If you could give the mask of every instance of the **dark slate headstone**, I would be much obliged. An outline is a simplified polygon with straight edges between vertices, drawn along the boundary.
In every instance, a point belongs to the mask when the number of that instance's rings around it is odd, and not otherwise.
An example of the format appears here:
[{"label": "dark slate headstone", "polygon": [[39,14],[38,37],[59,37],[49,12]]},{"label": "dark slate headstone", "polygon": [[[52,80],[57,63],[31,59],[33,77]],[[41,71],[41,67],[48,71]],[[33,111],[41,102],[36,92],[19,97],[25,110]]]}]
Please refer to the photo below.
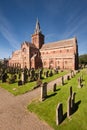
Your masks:
[{"label": "dark slate headstone", "polygon": [[56,85],[57,87],[56,82],[53,86],[53,92],[57,91],[56,90]]},{"label": "dark slate headstone", "polygon": [[58,125],[62,122],[63,118],[63,107],[62,103],[59,103],[56,109],[56,125]]},{"label": "dark slate headstone", "polygon": [[63,75],[61,81],[62,79],[62,85],[64,85],[64,78]]},{"label": "dark slate headstone", "polygon": [[68,74],[67,79],[68,80],[70,80],[70,76]]},{"label": "dark slate headstone", "polygon": [[41,87],[41,101],[44,101],[46,99],[47,95],[47,83],[46,82],[42,84]]},{"label": "dark slate headstone", "polygon": [[22,84],[22,80],[19,80],[18,82],[18,86],[21,86]]}]

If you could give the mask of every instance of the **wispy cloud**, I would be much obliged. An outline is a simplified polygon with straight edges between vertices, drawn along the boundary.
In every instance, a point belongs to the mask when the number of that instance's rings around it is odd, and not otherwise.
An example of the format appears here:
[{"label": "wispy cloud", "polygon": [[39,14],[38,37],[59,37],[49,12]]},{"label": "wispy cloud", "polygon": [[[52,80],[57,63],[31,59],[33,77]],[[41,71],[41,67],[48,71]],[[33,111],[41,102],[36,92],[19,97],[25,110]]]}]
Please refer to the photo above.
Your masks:
[{"label": "wispy cloud", "polygon": [[87,17],[84,15],[82,14],[85,12],[79,13],[82,11],[80,10],[79,10],[75,13],[73,13],[75,14],[70,17],[69,18],[67,21],[66,25],[67,24],[66,32],[65,30],[64,35],[65,37],[69,37],[73,35],[74,37],[77,33],[77,35],[80,35],[86,31],[87,31],[87,27],[84,25],[87,25]]},{"label": "wispy cloud", "polygon": [[19,43],[16,39],[16,36],[13,31],[12,26],[8,19],[2,14],[0,12],[0,32],[4,38],[8,41],[9,45],[15,49],[18,49],[19,45]]}]

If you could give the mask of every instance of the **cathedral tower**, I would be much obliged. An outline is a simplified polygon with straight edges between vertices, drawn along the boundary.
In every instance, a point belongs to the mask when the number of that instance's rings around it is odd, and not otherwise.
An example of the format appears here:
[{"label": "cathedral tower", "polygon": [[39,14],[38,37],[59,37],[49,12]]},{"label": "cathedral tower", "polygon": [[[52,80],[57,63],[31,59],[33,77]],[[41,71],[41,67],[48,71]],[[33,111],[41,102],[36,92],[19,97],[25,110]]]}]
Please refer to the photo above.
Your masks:
[{"label": "cathedral tower", "polygon": [[44,43],[44,36],[41,31],[40,26],[38,19],[37,18],[36,24],[35,31],[33,35],[32,36],[32,44],[34,44],[39,50],[41,48]]}]

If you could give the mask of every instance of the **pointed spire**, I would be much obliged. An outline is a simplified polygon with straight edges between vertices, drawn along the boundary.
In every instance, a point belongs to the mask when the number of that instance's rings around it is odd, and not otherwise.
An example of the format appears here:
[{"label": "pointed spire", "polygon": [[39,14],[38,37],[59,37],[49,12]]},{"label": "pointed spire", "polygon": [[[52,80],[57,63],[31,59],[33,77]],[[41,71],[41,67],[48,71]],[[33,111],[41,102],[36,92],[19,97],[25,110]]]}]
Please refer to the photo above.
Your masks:
[{"label": "pointed spire", "polygon": [[38,19],[39,18],[37,18],[35,30],[35,33],[41,33],[40,25]]}]

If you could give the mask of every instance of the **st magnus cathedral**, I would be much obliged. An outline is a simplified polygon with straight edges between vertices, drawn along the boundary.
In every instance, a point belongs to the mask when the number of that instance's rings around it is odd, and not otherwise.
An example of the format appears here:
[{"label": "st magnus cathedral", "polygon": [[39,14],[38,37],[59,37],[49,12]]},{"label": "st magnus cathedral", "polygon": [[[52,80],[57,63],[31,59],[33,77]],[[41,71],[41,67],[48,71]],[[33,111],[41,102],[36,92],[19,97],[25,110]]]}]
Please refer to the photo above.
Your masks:
[{"label": "st magnus cathedral", "polygon": [[16,50],[16,51],[12,53],[12,57],[9,60],[9,66],[14,67],[18,67],[22,68],[27,67],[28,69],[35,68],[35,69],[42,68],[58,68],[64,70],[62,69],[67,69],[74,70],[78,69],[78,48],[77,39],[75,38],[68,39],[45,44],[44,42],[44,38],[45,38],[41,31],[39,22],[37,19],[36,24],[36,25],[34,33],[32,36],[32,38],[31,42],[24,41],[21,45],[21,46],[20,50]]}]

